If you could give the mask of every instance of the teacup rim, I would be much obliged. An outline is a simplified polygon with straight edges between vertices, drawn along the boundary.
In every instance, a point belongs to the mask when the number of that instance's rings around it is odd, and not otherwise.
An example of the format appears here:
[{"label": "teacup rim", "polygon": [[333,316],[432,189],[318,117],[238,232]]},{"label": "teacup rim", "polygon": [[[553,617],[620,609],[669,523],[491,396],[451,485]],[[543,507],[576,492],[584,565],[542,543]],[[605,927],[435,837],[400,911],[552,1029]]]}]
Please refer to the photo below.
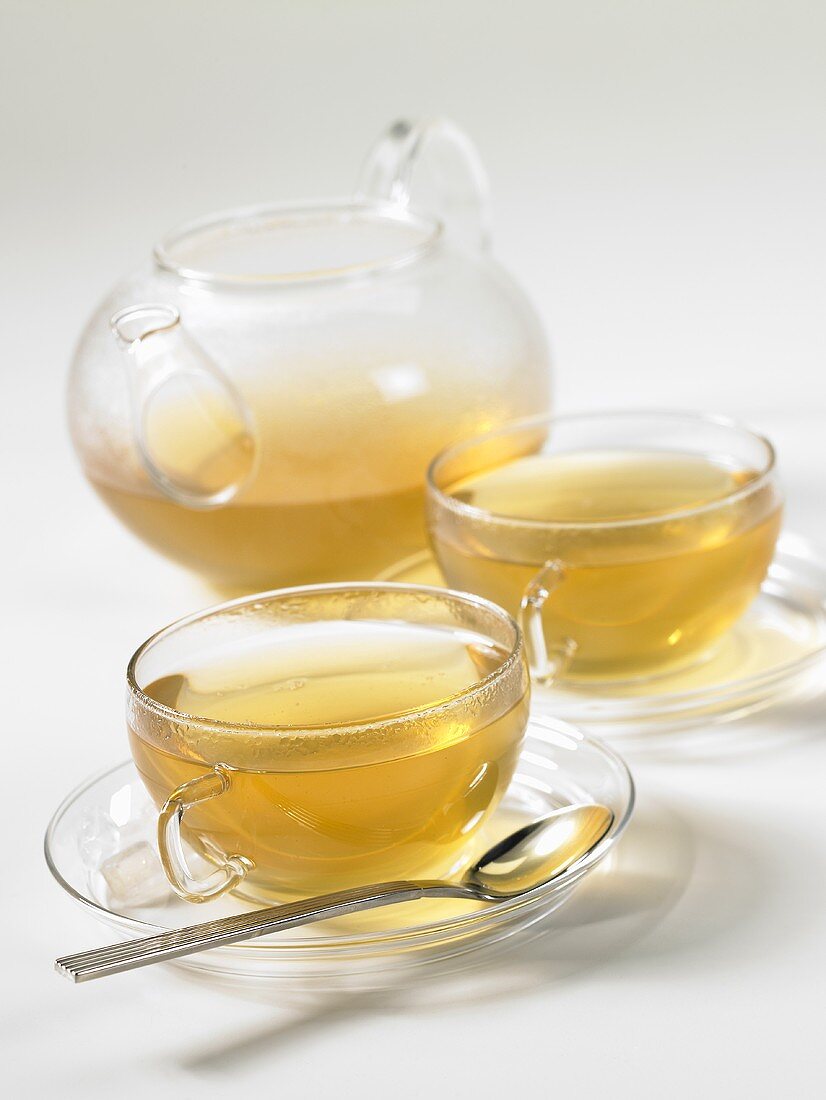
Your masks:
[{"label": "teacup rim", "polygon": [[[488,692],[512,672],[514,666],[523,661],[525,654],[524,636],[520,625],[508,611],[486,598],[462,591],[435,586],[386,581],[355,581],[302,585],[268,590],[223,601],[181,617],[154,632],[134,651],[127,665],[126,675],[128,695],[147,710],[170,720],[184,719],[202,729],[219,730],[223,733],[278,735],[294,738],[308,736],[374,733],[411,721],[419,722],[440,716],[478,695]],[[178,630],[202,619],[274,597],[289,598],[301,594],[376,589],[401,592],[418,592],[443,599],[448,598],[488,610],[513,630],[513,641],[506,658],[490,673],[467,688],[433,705],[412,709],[372,721],[332,723],[317,725],[264,725],[227,721],[181,711],[163,704],[146,693],[139,684],[136,675],[137,663],[151,647]],[[526,672],[526,696],[530,696],[530,682]]]},{"label": "teacup rim", "polygon": [[[654,525],[695,516],[729,506],[761,489],[775,473],[777,462],[776,449],[768,437],[725,415],[701,412],[656,408],[652,409],[628,408],[565,414],[536,414],[507,421],[495,428],[452,443],[441,449],[428,464],[425,481],[427,493],[433,495],[441,505],[454,513],[495,523],[500,526],[544,530],[607,530]],[[730,493],[693,508],[665,511],[634,518],[589,521],[567,520],[545,520],[505,515],[458,500],[435,482],[436,469],[442,461],[476,445],[519,430],[546,424],[604,419],[645,417],[669,419],[691,423],[713,425],[742,433],[762,445],[766,453],[766,461],[756,479]]]}]

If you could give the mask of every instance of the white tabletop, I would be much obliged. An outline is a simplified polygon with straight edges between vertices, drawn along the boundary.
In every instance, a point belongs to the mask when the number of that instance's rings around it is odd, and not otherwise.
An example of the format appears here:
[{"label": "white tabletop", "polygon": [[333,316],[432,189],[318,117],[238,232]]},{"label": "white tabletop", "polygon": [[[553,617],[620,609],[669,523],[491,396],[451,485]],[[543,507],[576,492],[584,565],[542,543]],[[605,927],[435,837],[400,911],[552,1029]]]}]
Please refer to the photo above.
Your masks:
[{"label": "white tabletop", "polygon": [[0,40],[2,274],[2,428],[4,487],[2,636],[4,769],[0,821],[5,839],[0,1063],[10,1096],[187,1097],[264,1092],[298,1098],[342,1096],[821,1097],[826,1087],[822,1034],[826,1010],[826,744],[823,703],[757,717],[713,752],[631,755],[639,806],[610,874],[593,878],[549,923],[546,935],[480,974],[374,998],[242,999],[158,968],[74,988],[51,971],[54,956],[103,942],[103,932],[51,881],[41,855],[41,836],[55,804],[85,775],[126,756],[122,691],[125,659],[148,632],[208,600],[199,584],[137,543],[116,524],[85,486],[65,435],[62,404],[66,363],[85,316],[118,274],[141,261],[158,232],[188,216],[241,202],[346,191],[366,145],[389,118],[400,112],[453,114],[477,139],[493,181],[497,253],[533,296],[554,339],[559,409],[674,405],[728,412],[768,433],[777,442],[789,502],[787,526],[826,544],[826,442],[823,10],[800,0],[777,4],[486,3],[359,4],[147,2],[135,5],[0,2],[6,25]]}]

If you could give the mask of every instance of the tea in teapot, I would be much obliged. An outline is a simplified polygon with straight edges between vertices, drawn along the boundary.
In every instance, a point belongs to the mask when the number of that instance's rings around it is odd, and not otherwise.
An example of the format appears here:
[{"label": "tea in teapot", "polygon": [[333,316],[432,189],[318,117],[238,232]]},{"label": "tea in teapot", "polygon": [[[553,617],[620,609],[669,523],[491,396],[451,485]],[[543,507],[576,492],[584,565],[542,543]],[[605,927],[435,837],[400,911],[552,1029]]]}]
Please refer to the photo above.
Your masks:
[{"label": "tea in teapot", "polygon": [[[417,418],[410,409],[410,425],[399,425],[395,441],[384,438],[379,402],[363,403],[350,414],[352,426],[342,426],[344,438],[335,446],[325,446],[324,436],[317,440],[306,410],[313,407],[298,383],[290,395],[281,387],[281,404],[275,409],[267,389],[247,388],[247,399],[256,410],[258,446],[266,447],[266,459],[246,491],[217,506],[197,507],[151,491],[143,491],[91,477],[95,489],[128,527],[194,570],[218,581],[261,589],[285,578],[289,583],[343,578],[368,579],[387,558],[395,560],[423,541],[422,491],[413,461],[405,471],[392,458],[416,451]],[[167,411],[166,425],[156,428],[155,453],[162,453],[176,468],[176,485],[211,493],[245,478],[256,446],[248,433],[230,418],[216,415],[211,422],[214,445],[205,444],[203,403],[185,399]],[[300,469],[311,446],[317,447],[311,471]],[[375,472],[370,478],[363,468],[366,450],[376,448],[369,460]],[[284,424],[285,410],[291,405],[294,413]],[[360,434],[367,439],[361,446],[351,438]]]},{"label": "tea in teapot", "polygon": [[[153,547],[220,584],[250,589],[340,579],[366,579],[424,545],[423,482],[427,460],[450,441],[484,431],[514,417],[546,409],[549,398],[547,349],[541,325],[524,295],[489,255],[485,174],[467,137],[446,122],[392,126],[367,159],[356,198],[338,202],[260,207],[211,216],[173,232],[155,248],[152,264],[121,283],[96,312],[81,339],[69,381],[71,435],[90,482],[121,521]],[[416,207],[427,172],[439,182],[425,211]]]}]

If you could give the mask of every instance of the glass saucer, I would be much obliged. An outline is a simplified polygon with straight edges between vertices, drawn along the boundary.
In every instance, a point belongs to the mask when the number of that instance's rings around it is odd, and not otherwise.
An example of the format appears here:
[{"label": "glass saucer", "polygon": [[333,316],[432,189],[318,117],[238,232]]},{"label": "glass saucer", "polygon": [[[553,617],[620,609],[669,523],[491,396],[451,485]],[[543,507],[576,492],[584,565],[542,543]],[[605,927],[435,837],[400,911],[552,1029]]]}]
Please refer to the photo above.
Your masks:
[{"label": "glass saucer", "polygon": [[[826,688],[826,555],[802,537],[785,533],[778,542],[776,553],[758,597],[746,613],[699,663],[663,676],[626,683],[577,685],[561,683],[553,688],[535,687],[533,694],[535,712],[554,715],[604,737],[619,736],[629,740],[698,724],[708,725],[736,719],[782,702],[811,698]],[[430,551],[424,551],[390,568],[377,579],[439,585],[446,583]]]},{"label": "glass saucer", "polygon": [[[590,854],[549,883],[516,899],[490,905],[442,899],[409,903],[366,914],[357,914],[197,954],[169,964],[227,984],[268,982],[298,991],[337,988],[364,990],[384,988],[403,975],[439,974],[483,961],[486,951],[501,949],[502,942],[534,926],[568,899],[574,887],[607,855],[626,826],[633,807],[633,784],[625,763],[601,743],[589,739],[566,723],[541,717],[532,719],[516,774],[500,806],[473,841],[473,857],[514,829],[565,804],[594,800],[610,807],[615,815],[611,829]],[[65,799],[53,816],[45,838],[45,857],[51,872],[66,892],[122,938],[131,938],[248,910],[255,907],[231,895],[197,907],[180,900],[169,888],[157,857],[154,836],[157,814],[130,760],[86,781]]]}]

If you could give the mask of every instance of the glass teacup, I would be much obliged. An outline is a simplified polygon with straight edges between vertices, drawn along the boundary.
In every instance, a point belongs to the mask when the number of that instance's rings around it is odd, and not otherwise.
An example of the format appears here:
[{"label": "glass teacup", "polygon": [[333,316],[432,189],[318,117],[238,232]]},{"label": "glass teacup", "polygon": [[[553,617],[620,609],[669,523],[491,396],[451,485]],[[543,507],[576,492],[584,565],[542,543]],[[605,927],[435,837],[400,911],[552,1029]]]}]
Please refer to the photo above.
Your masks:
[{"label": "glass teacup", "polygon": [[[186,900],[201,901],[231,889],[255,897],[306,895],[398,877],[435,877],[454,872],[469,858],[468,842],[497,804],[513,774],[528,718],[529,678],[520,629],[508,613],[481,598],[425,587],[375,583],[313,586],[276,591],[230,602],[174,623],[139,647],[128,668],[128,725],[132,754],[142,779],[160,811],[158,836],[162,864],[175,891]],[[183,841],[211,866],[195,869]]]},{"label": "glass teacup", "polygon": [[772,558],[781,520],[782,500],[776,482],[774,453],[769,441],[724,419],[679,413],[619,413],[522,420],[444,450],[433,462],[428,473],[428,524],[435,554],[449,586],[482,595],[522,618],[535,680],[626,680],[655,675],[695,661],[741,616],[757,593]]}]

